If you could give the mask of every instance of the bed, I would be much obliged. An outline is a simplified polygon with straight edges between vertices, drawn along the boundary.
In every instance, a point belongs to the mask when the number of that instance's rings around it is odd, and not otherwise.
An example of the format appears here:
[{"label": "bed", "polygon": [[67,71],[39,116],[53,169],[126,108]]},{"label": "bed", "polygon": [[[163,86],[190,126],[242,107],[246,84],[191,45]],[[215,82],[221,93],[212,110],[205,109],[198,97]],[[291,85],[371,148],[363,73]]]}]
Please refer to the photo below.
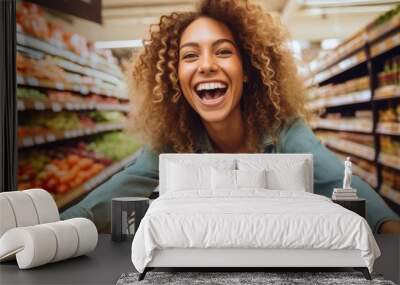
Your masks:
[{"label": "bed", "polygon": [[334,203],[330,199],[313,193],[313,162],[311,154],[161,154],[159,159],[160,197],[151,204],[136,233],[132,245],[132,261],[135,267],[140,272],[139,281],[145,277],[146,272],[154,268],[189,267],[232,267],[236,268],[275,267],[351,267],[362,271],[366,279],[370,279],[374,261],[381,254],[370,228],[364,218]]}]

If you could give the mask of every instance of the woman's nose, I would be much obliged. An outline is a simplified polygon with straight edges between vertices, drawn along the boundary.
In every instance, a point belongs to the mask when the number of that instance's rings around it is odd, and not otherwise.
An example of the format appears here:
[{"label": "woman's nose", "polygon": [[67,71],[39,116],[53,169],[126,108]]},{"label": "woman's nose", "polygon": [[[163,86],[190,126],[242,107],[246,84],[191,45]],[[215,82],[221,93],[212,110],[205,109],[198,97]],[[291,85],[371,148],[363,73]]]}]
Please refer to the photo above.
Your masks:
[{"label": "woman's nose", "polygon": [[213,57],[210,55],[204,55],[200,61],[198,71],[201,73],[205,74],[215,72],[218,70],[218,66],[214,61]]}]

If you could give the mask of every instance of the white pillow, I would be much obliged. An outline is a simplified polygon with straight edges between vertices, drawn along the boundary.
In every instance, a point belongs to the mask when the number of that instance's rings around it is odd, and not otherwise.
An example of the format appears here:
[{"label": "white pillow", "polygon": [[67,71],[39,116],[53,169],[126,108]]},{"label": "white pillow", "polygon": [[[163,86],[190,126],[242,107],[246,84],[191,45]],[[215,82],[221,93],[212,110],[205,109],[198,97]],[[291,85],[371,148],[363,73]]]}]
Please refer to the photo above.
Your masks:
[{"label": "white pillow", "polygon": [[237,187],[240,188],[267,188],[267,171],[264,169],[260,170],[236,170],[236,175]]},{"label": "white pillow", "polygon": [[167,173],[168,173],[167,183],[167,187],[168,191],[181,191],[197,189],[211,189],[211,167],[203,166],[188,166],[171,162],[168,165]]},{"label": "white pillow", "polygon": [[305,160],[298,161],[292,160],[276,160],[272,161],[262,160],[256,160],[252,161],[239,159],[238,162],[238,168],[241,170],[259,170],[266,169],[267,177],[267,188],[275,190],[305,191],[309,187],[309,183],[307,177],[308,172],[309,168]]},{"label": "white pillow", "polygon": [[290,169],[290,173],[275,169],[273,170],[269,170],[267,173],[268,188],[275,190],[282,190],[299,191],[306,192],[306,187],[307,183],[304,171],[304,165],[298,165],[297,167]]},{"label": "white pillow", "polygon": [[236,170],[224,169],[220,169],[212,168],[212,172],[211,170],[212,176],[212,189],[214,190],[219,189],[223,189],[236,190]]},{"label": "white pillow", "polygon": [[261,170],[240,170],[218,169],[212,168],[212,189],[215,190],[221,189],[232,190],[237,190],[243,188],[267,188],[267,178],[265,169]]}]

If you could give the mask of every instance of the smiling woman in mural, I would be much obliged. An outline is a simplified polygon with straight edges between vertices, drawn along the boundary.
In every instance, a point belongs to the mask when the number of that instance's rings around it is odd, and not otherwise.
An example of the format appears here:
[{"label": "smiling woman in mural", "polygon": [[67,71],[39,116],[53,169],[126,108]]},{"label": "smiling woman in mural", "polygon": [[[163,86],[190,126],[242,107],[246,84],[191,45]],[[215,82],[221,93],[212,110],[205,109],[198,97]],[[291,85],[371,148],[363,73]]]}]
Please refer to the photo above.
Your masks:
[{"label": "smiling woman in mural", "polygon": [[[330,197],[333,188],[341,186],[343,178],[343,164],[327,149],[320,142],[306,124],[307,113],[304,107],[304,86],[298,75],[294,59],[287,45],[288,39],[284,29],[278,21],[258,7],[245,1],[219,0],[204,0],[195,12],[177,13],[161,17],[158,25],[153,25],[150,30],[150,38],[128,74],[132,84],[132,110],[130,128],[145,141],[146,145],[136,162],[91,193],[81,202],[63,213],[63,218],[82,216],[91,218],[101,230],[110,224],[110,201],[112,197],[129,196],[149,196],[158,185],[158,153],[165,152],[280,153],[312,153],[314,157],[314,193]],[[358,177],[352,177],[352,187],[358,189],[359,196],[367,200],[367,219],[374,232],[400,232],[400,218],[390,209],[376,192]]]}]

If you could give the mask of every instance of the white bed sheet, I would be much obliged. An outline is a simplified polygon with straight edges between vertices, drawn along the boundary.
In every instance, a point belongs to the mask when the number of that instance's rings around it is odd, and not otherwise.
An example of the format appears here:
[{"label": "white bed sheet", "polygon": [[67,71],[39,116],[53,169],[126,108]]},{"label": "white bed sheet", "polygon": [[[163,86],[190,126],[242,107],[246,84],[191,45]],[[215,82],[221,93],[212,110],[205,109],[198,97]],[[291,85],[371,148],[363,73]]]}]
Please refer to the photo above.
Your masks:
[{"label": "white bed sheet", "polygon": [[239,191],[221,191],[217,193],[207,193],[194,190],[190,191],[166,193],[154,201],[141,222],[132,244],[132,261],[136,269],[141,273],[152,259],[155,249],[176,248],[267,248],[280,249],[284,248],[293,249],[358,249],[371,273],[374,261],[380,255],[380,251],[365,219],[358,215],[334,203],[326,197],[305,192],[258,189],[248,189]]}]

